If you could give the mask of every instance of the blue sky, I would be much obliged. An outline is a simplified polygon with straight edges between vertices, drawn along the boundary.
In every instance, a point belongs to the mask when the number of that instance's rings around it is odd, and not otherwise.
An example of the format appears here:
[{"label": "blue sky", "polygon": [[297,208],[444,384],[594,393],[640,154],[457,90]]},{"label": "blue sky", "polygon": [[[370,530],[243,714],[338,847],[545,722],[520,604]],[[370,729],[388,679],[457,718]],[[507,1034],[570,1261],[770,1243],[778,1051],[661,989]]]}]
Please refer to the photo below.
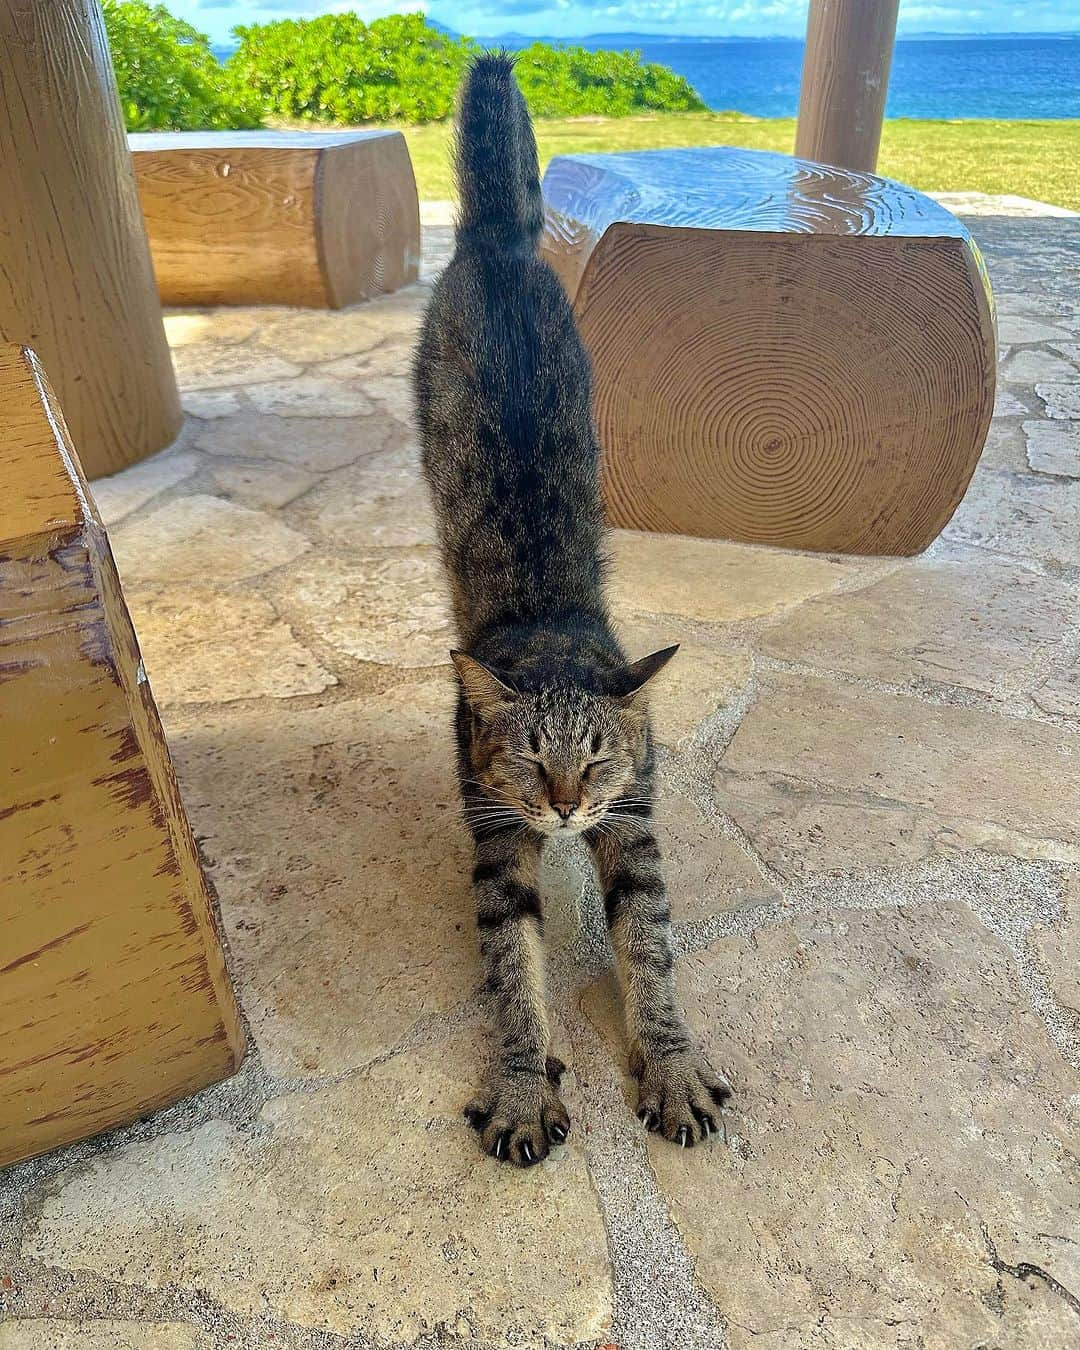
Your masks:
[{"label": "blue sky", "polygon": [[[432,0],[428,3],[395,3],[391,0],[164,0],[166,6],[221,42],[234,24],[307,16],[335,10],[354,10],[367,20],[397,10],[404,12],[422,10],[458,31],[481,37],[510,32],[571,37],[593,32],[616,31],[753,36],[802,35],[808,0],[619,0],[596,4],[581,0]],[[1080,30],[1080,0],[900,0],[900,33],[938,31],[951,33]]]}]

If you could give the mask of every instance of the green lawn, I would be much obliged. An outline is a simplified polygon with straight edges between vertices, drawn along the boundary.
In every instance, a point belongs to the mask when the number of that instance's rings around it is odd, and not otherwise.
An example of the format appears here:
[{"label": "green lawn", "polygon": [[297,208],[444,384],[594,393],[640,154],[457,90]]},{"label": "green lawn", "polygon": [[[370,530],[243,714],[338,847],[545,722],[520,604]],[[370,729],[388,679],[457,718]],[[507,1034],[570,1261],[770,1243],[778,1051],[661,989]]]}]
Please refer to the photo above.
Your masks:
[{"label": "green lawn", "polygon": [[[1014,121],[971,120],[951,122],[897,119],[885,123],[879,172],[927,191],[978,191],[1015,194],[1080,210],[1080,120]],[[795,123],[793,119],[754,119],[735,114],[659,114],[625,119],[557,119],[536,123],[542,164],[554,154],[719,144],[792,152]],[[414,163],[421,199],[447,199],[453,194],[449,157],[450,128],[446,123],[404,128]]]}]

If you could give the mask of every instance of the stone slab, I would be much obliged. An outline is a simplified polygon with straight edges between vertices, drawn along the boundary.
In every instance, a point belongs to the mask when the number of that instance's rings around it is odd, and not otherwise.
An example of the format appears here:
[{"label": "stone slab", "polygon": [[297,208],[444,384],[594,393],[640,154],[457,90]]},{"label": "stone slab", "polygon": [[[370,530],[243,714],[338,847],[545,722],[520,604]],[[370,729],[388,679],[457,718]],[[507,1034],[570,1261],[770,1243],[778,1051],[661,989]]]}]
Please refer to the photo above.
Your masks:
[{"label": "stone slab", "polygon": [[1029,467],[1025,453],[1025,440],[1016,418],[997,417],[992,420],[979,462],[984,467],[1017,473],[1028,471]]},{"label": "stone slab", "polygon": [[183,409],[189,416],[201,419],[213,419],[233,415],[239,412],[242,406],[241,393],[235,389],[181,389],[181,402]]},{"label": "stone slab", "polygon": [[[1015,392],[999,385],[995,398],[993,417],[996,419],[1030,415],[1031,409],[1026,402],[1021,400]],[[1029,392],[1028,396],[1029,402],[1031,397]]]},{"label": "stone slab", "polygon": [[816,668],[900,684],[935,682],[996,694],[1010,693],[1027,680],[1030,671],[1067,641],[1074,616],[1080,611],[1080,587],[1071,582],[1043,577],[1021,565],[987,559],[972,551],[948,562],[912,561],[875,584],[856,592],[812,598],[759,637],[759,648],[771,656]]},{"label": "stone slab", "polygon": [[780,900],[779,893],[744,850],[690,798],[668,787],[662,781],[657,797],[656,817],[658,837],[665,860],[665,873],[673,920],[678,924],[700,922],[715,916],[739,910],[748,910]]},{"label": "stone slab", "polygon": [[909,862],[928,853],[935,835],[953,826],[963,834],[979,830],[1000,851],[1011,840],[1023,856],[1020,836],[1043,840],[1050,855],[1074,848],[1080,836],[1080,740],[1075,733],[1045,723],[836,685],[818,678],[773,676],[744,718],[720,762],[716,778],[717,804],[741,826],[770,863],[793,875],[819,870]]},{"label": "stone slab", "polygon": [[265,598],[249,591],[226,591],[198,585],[131,590],[128,597],[146,669],[159,706],[187,703],[221,703],[240,699],[283,698],[320,693],[337,683],[335,676],[323,668],[313,654],[303,646]]},{"label": "stone slab", "polygon": [[393,335],[411,335],[418,331],[426,296],[418,287],[391,299],[372,302],[341,311],[322,313],[297,311],[281,312],[263,325],[256,339],[257,344],[291,360],[306,363],[327,361],[371,350]]},{"label": "stone slab", "polygon": [[201,461],[198,455],[182,450],[169,450],[135,464],[116,474],[95,480],[91,488],[91,493],[104,523],[110,528],[157,496],[182,482],[195,472]]},{"label": "stone slab", "polygon": [[1046,406],[1047,414],[1051,419],[1080,420],[1080,379],[1071,379],[1066,381],[1053,381],[1036,384],[1035,389],[1038,396]]},{"label": "stone slab", "polygon": [[245,392],[252,405],[261,413],[286,418],[298,418],[355,417],[369,415],[374,409],[367,395],[355,385],[332,379],[308,375],[301,375],[291,379],[249,384]]},{"label": "stone slab", "polygon": [[1056,671],[1035,688],[1032,694],[1034,702],[1045,712],[1073,718],[1080,718],[1080,670],[1074,664],[1072,668]]},{"label": "stone slab", "polygon": [[236,307],[203,309],[186,312],[176,310],[166,311],[163,318],[167,338],[171,349],[189,345],[245,343],[255,335],[262,321],[259,309]]},{"label": "stone slab", "polygon": [[386,420],[369,418],[354,420],[317,417],[306,420],[301,424],[274,416],[248,412],[222,417],[194,434],[193,442],[197,448],[215,456],[273,460],[312,473],[331,471],[353,463],[360,458],[383,451],[397,440],[396,428]]},{"label": "stone slab", "polygon": [[302,469],[275,461],[257,462],[234,462],[216,465],[211,471],[215,487],[229,500],[256,510],[278,511],[307,492],[319,479]]},{"label": "stone slab", "polygon": [[1030,385],[1038,381],[1054,381],[1076,379],[1080,378],[1080,373],[1073,364],[1050,351],[1037,348],[1027,348],[1013,353],[1001,368],[1001,376],[1006,382]]},{"label": "stone slab", "polygon": [[132,521],[120,524],[111,534],[114,555],[125,587],[143,581],[215,583],[220,584],[257,576],[296,560],[311,547],[309,540],[277,519],[207,494],[196,494],[175,499]]},{"label": "stone slab", "polygon": [[[1031,1262],[1074,1289],[1080,1270],[1076,1245],[1069,1242],[1077,1180],[1075,1080],[1023,995],[1008,953],[964,907],[812,912],[748,937],[728,938],[679,963],[677,980],[692,1029],[736,1086],[728,1119],[730,1147],[699,1147],[685,1154],[650,1136],[651,1165],[704,1285],[727,1321],[731,1350],[762,1344],[772,1347],[1054,1346],[1072,1343],[1076,1313],[1045,1281],[1018,1279],[993,1264]],[[616,1015],[604,986],[592,989],[585,1005],[607,1035]]]},{"label": "stone slab", "polygon": [[185,390],[200,390],[258,385],[270,381],[287,381],[300,374],[300,367],[291,362],[247,345],[183,345],[173,349],[173,359],[179,385]]},{"label": "stone slab", "polygon": [[972,481],[972,485],[945,532],[945,538],[969,543],[1018,557],[1035,558],[1054,565],[1080,566],[1080,485],[1034,477],[996,473],[978,468]]},{"label": "stone slab", "polygon": [[1080,422],[1065,422],[1058,420],[1030,420],[1022,423],[1027,445],[1027,459],[1031,469],[1041,473],[1072,478],[1080,478]]},{"label": "stone slab", "polygon": [[329,542],[335,551],[349,553],[376,548],[435,544],[437,534],[427,487],[420,476],[417,447],[410,443],[397,450],[368,458],[334,475],[312,493],[304,505],[304,519],[310,520],[312,529]]},{"label": "stone slab", "polygon": [[433,549],[418,549],[405,553],[313,557],[293,568],[279,598],[283,614],[317,630],[323,639],[353,660],[402,667],[449,666],[449,653],[454,641],[442,567]]},{"label": "stone slab", "polygon": [[482,1063],[476,1039],[460,1039],[399,1057],[315,1095],[301,1092],[269,1101],[250,1134],[217,1119],[192,1131],[121,1147],[57,1178],[27,1244],[28,1254],[69,1270],[90,1271],[129,1286],[197,1291],[242,1315],[269,1313],[296,1326],[397,1345],[444,1330],[471,1345],[569,1345],[603,1339],[610,1324],[612,1298],[604,1227],[576,1134],[546,1163],[527,1173],[504,1168],[482,1154],[460,1115]]},{"label": "stone slab", "polygon": [[867,566],[858,560],[832,558],[720,541],[615,529],[610,536],[612,562],[610,592],[617,613],[666,614],[707,622],[731,622],[776,612],[818,593],[829,591]]},{"label": "stone slab", "polygon": [[1068,340],[1071,335],[1069,329],[1056,323],[1053,318],[1007,313],[1000,313],[998,319],[998,340],[1003,344],[1032,344],[1060,340]]}]

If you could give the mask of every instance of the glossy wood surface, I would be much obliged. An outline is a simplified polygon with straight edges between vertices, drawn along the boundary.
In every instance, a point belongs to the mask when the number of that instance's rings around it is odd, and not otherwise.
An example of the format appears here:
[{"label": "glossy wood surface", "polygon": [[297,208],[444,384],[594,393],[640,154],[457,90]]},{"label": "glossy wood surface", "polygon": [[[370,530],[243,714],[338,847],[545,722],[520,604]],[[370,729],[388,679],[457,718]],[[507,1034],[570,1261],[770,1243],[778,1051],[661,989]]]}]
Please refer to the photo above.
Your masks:
[{"label": "glossy wood surface", "polygon": [[243,1037],[208,894],[105,534],[80,471],[60,411],[37,362],[27,351],[3,346],[0,359],[0,616],[0,1166],[138,1117],[233,1071],[242,1052]]},{"label": "glossy wood surface", "polygon": [[25,343],[37,351],[50,370],[89,477],[104,476],[164,447],[177,436],[182,418],[98,0],[0,0],[0,342]]},{"label": "glossy wood surface", "polygon": [[129,137],[161,298],[165,304],[276,304],[335,308],[397,289],[417,278],[419,258],[419,213],[414,179],[405,141],[399,132],[260,132],[138,133]]},{"label": "glossy wood surface", "polygon": [[920,551],[942,530],[964,493],[986,435],[994,399],[995,341],[992,302],[978,252],[961,222],[930,199],[900,184],[761,152],[717,148],[605,156],[568,156],[553,160],[545,177],[546,229],[542,247],[570,293],[596,375],[596,409],[610,518],[619,525],[827,551],[902,554]]}]

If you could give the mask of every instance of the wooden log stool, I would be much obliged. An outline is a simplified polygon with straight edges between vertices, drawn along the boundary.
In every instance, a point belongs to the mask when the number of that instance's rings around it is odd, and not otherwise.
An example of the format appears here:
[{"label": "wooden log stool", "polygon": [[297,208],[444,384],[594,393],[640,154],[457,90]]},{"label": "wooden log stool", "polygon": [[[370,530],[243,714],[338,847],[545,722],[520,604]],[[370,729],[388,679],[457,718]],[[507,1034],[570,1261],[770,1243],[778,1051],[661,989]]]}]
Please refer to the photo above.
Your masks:
[{"label": "wooden log stool", "polygon": [[207,890],[103,527],[94,508],[59,411],[35,358],[22,348],[0,348],[0,729],[0,1166],[134,1119],[231,1073],[239,1063],[244,1040]]},{"label": "wooden log stool", "polygon": [[770,153],[709,148],[555,158],[544,176],[546,227],[542,248],[568,289],[596,374],[596,410],[610,519],[616,525],[825,551],[891,555],[920,552],[943,530],[963,495],[985,441],[995,394],[995,327],[990,289],[978,250],[961,222],[931,199],[895,182]]},{"label": "wooden log stool", "polygon": [[243,131],[130,134],[129,139],[161,302],[170,305],[274,304],[333,309],[398,289],[417,279],[420,254],[419,215],[416,186],[405,138],[397,131],[353,131],[337,133]]}]

